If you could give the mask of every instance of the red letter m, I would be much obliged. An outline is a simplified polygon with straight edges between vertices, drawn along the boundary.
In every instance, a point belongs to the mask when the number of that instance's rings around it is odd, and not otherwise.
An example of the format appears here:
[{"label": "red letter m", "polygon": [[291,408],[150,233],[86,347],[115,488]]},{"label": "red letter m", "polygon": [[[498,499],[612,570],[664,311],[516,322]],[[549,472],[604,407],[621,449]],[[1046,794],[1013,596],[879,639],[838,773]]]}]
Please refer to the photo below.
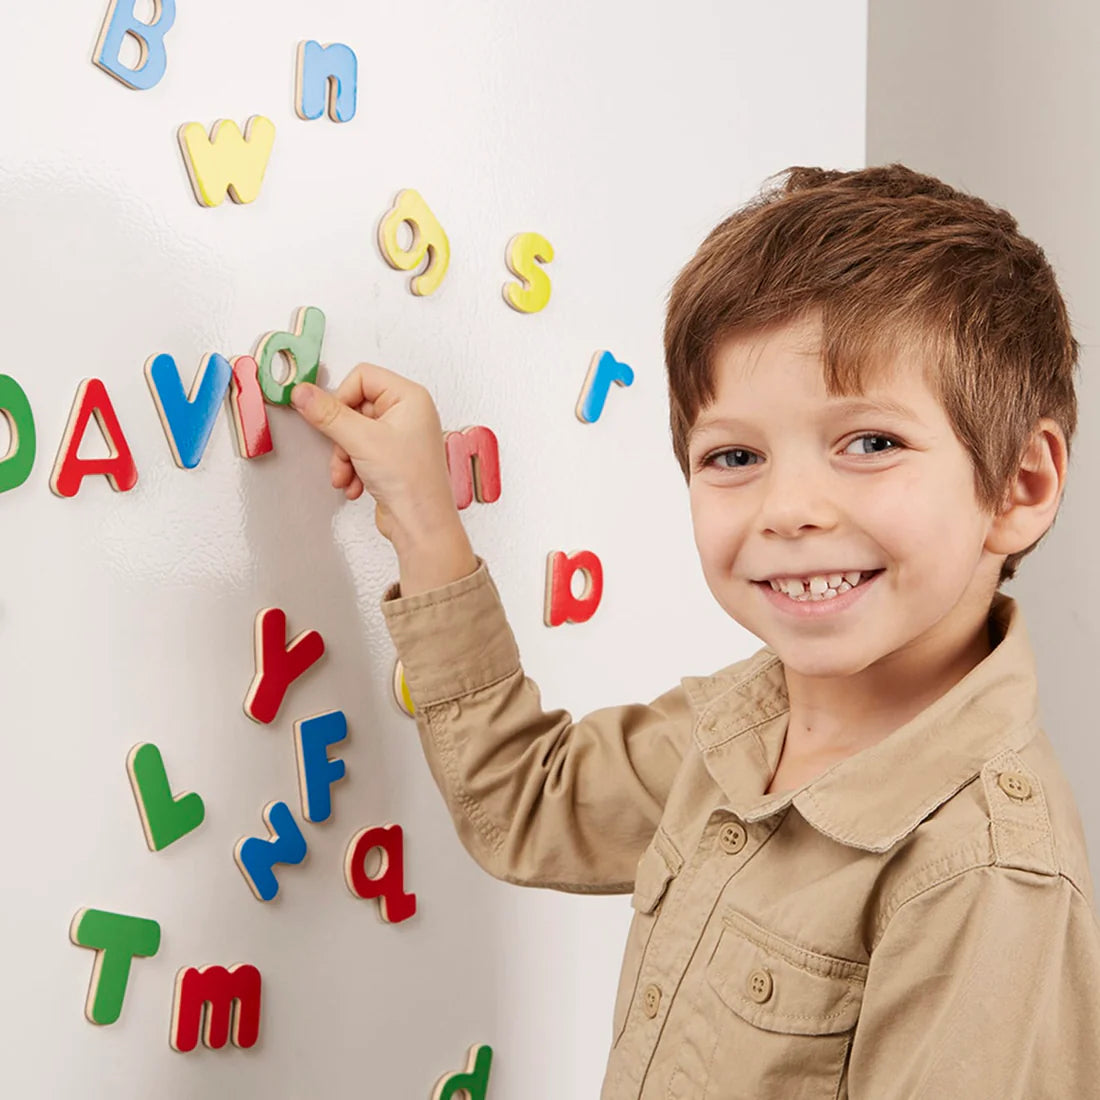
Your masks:
[{"label": "red letter m", "polygon": [[230,1036],[232,1018],[232,1041],[239,1047],[251,1047],[258,1040],[261,1004],[261,975],[257,968],[249,964],[235,964],[227,969],[219,965],[183,968],[177,974],[170,1042],[175,1050],[185,1052],[193,1050],[197,1045],[204,1005],[206,1009],[202,1040],[210,1048],[223,1048]]}]

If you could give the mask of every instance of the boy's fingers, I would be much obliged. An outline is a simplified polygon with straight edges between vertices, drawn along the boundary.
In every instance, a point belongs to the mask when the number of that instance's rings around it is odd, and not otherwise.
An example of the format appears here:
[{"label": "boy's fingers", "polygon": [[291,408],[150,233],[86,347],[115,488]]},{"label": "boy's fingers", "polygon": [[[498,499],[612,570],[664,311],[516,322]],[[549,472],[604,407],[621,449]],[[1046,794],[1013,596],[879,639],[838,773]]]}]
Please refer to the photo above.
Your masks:
[{"label": "boy's fingers", "polygon": [[349,454],[361,451],[365,425],[371,424],[367,431],[374,430],[373,423],[352,409],[332,394],[310,383],[295,384],[291,392],[291,403],[305,420]]},{"label": "boy's fingers", "polygon": [[350,477],[353,467],[353,462],[345,449],[334,443],[332,453],[330,456],[330,470],[335,478],[339,473],[346,477]]},{"label": "boy's fingers", "polygon": [[399,392],[403,385],[412,385],[407,378],[374,364],[364,362],[357,365],[334,392],[335,396],[346,404],[358,408],[365,403],[374,404],[386,391]]},{"label": "boy's fingers", "polygon": [[345,488],[350,484],[354,476],[354,471],[350,462],[334,462],[330,464],[331,482],[334,488]]}]

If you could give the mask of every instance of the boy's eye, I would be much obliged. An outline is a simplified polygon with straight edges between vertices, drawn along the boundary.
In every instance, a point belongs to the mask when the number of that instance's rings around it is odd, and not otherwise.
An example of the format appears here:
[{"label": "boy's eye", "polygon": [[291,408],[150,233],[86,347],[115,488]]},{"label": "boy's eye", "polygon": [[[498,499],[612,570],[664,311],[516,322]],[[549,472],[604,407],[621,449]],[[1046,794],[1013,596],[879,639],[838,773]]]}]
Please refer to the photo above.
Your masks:
[{"label": "boy's eye", "polygon": [[[705,458],[701,465],[705,467],[712,465],[722,469],[734,469],[745,468],[747,464],[741,460],[746,456],[758,457],[754,452],[740,448],[733,448],[715,452]],[[877,447],[861,453],[867,455],[885,453],[889,450],[897,449],[902,445],[892,437],[877,433],[864,433],[851,441],[848,446],[868,440],[883,442],[890,444],[889,448]]]},{"label": "boy's eye", "polygon": [[720,467],[729,469],[742,467],[742,463],[734,460],[739,456],[753,455],[753,452],[741,449],[731,449],[729,450],[717,452],[704,460],[704,465],[714,464]]},{"label": "boy's eye", "polygon": [[[890,444],[890,450],[897,449],[900,445],[898,441],[889,436],[873,433],[866,433],[855,438],[850,442],[855,443],[865,440],[871,440],[884,441]],[[867,453],[882,453],[887,449],[883,448],[877,448]]]}]

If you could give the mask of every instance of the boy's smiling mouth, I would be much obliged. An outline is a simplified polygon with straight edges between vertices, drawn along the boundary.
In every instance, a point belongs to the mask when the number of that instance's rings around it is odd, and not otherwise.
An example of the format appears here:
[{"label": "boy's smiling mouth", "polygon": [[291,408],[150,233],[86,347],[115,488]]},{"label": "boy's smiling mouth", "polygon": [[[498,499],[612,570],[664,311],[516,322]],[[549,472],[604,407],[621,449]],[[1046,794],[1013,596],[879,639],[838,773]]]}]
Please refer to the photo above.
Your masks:
[{"label": "boy's smiling mouth", "polygon": [[851,584],[858,583],[857,579],[864,579],[868,576],[882,570],[876,569],[841,569],[831,568],[797,574],[776,573],[758,580],[754,583],[768,583],[795,580],[800,580],[807,583],[815,577],[828,578],[830,585],[838,585],[844,578]]},{"label": "boy's smiling mouth", "polygon": [[881,573],[884,569],[864,571],[854,570],[808,575],[809,585],[794,577],[775,580],[763,580],[751,582],[763,589],[772,600],[786,605],[807,604],[837,603],[835,610],[839,610],[850,602],[846,597],[848,593],[864,587]]}]

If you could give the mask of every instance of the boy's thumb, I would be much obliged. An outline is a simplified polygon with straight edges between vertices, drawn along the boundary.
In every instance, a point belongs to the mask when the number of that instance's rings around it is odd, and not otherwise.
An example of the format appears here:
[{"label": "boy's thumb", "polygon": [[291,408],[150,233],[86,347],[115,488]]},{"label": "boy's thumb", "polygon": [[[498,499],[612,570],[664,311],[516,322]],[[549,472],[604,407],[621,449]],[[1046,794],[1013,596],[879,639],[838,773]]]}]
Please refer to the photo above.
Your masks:
[{"label": "boy's thumb", "polygon": [[351,453],[358,449],[356,445],[361,439],[362,431],[361,422],[367,419],[352,409],[330,393],[311,383],[302,382],[295,385],[291,392],[291,404],[305,420],[335,443]]}]

